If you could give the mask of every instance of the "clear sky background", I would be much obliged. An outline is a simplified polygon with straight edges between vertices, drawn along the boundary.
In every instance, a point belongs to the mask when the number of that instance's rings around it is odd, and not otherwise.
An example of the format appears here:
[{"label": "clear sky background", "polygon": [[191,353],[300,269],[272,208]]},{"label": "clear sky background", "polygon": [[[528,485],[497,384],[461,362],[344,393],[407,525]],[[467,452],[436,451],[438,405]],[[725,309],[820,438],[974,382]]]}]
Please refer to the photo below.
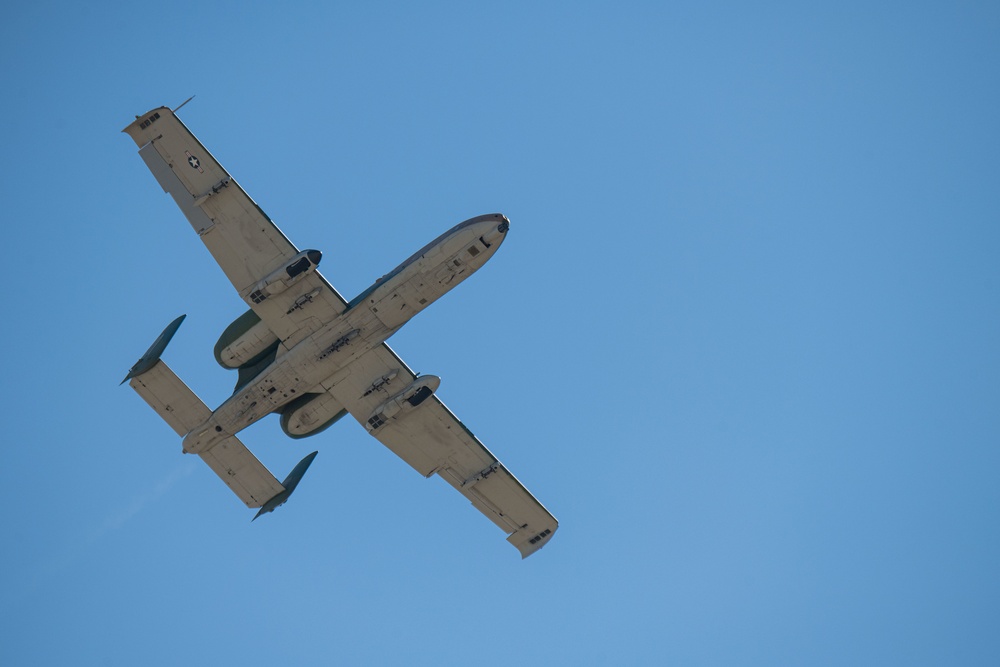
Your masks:
[{"label": "clear sky background", "polygon": [[[995,665],[1000,654],[1000,267],[1000,7],[987,2],[567,3],[263,3],[41,3],[9,5],[0,24],[4,289],[0,575],[0,663],[5,665],[544,664],[810,665]],[[487,266],[404,328],[390,343],[414,370],[443,377],[439,396],[562,522],[549,546],[524,562],[499,531],[440,479],[424,480],[348,418],[311,440],[290,441],[271,416],[240,436],[280,480],[306,452],[321,452],[290,503],[258,521],[198,459],[181,455],[179,438],[120,380],[166,324],[182,312],[189,315],[164,358],[213,408],[228,396],[236,377],[214,364],[211,347],[244,306],[172,201],[159,188],[121,129],[151,107],[177,105],[195,93],[181,118],[297,245],[324,250],[323,273],[348,299],[450,226],[481,213],[504,212],[512,221],[509,239]]]}]

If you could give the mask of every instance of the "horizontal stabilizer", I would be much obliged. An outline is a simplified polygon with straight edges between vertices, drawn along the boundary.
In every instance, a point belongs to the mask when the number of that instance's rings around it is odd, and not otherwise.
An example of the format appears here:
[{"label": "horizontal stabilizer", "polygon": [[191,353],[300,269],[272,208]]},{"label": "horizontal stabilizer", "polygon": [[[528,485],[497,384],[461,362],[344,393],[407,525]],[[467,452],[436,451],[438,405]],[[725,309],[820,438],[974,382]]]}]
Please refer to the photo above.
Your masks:
[{"label": "horizontal stabilizer", "polygon": [[[287,490],[245,446],[236,436],[229,436],[199,455],[206,463],[247,506],[253,508],[259,507]],[[212,412],[162,360],[156,360],[148,370],[131,379],[130,385],[167,423],[178,435],[183,436],[209,419]]]},{"label": "horizontal stabilizer", "polygon": [[196,394],[160,359],[152,367],[131,379],[130,385],[168,424],[180,436],[184,436],[196,427],[205,423],[211,416],[212,412]]},{"label": "horizontal stabilizer", "polygon": [[230,436],[200,455],[209,466],[249,508],[261,507],[268,499],[285,492],[284,488],[268,470],[236,436]]}]

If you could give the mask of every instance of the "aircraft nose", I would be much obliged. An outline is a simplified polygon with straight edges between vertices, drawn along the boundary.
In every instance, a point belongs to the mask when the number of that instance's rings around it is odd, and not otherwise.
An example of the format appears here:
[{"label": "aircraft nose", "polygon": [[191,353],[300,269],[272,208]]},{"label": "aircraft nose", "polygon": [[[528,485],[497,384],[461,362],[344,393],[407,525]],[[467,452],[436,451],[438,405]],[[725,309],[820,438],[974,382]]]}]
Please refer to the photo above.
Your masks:
[{"label": "aircraft nose", "polygon": [[487,248],[494,244],[502,243],[509,228],[509,220],[503,214],[493,214],[491,218],[483,221],[483,226],[478,228],[482,230],[480,238]]}]

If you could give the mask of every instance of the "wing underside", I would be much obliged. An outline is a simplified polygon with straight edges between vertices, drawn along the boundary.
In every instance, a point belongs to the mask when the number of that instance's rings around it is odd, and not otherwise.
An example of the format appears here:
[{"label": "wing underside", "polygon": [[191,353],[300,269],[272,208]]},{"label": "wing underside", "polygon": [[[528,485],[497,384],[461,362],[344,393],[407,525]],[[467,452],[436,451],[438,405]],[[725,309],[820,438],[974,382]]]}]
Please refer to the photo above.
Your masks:
[{"label": "wing underside", "polygon": [[[508,540],[526,557],[544,546],[558,528],[558,522],[457,417],[435,396],[431,396],[403,418],[389,420],[372,431],[372,435],[422,475],[429,476],[436,473],[471,502],[473,506],[508,534]],[[388,346],[383,344],[358,358],[350,367],[350,373],[327,389],[362,425],[366,425],[374,409],[415,380],[416,376]]]},{"label": "wing underside", "polygon": [[241,297],[285,344],[288,348],[346,309],[346,300],[317,272],[309,273],[284,292],[261,299],[256,289],[261,280],[284,267],[298,255],[299,251],[170,109],[163,107],[146,113],[124,129],[139,147],[140,155],[164,191],[171,195]]}]

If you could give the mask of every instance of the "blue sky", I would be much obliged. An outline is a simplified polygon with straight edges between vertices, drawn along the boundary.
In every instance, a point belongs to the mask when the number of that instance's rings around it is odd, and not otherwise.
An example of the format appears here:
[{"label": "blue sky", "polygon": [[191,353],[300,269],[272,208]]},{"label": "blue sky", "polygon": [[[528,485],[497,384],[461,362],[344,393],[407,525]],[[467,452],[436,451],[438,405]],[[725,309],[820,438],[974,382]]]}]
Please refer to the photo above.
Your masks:
[{"label": "blue sky", "polygon": [[[908,665],[995,664],[999,649],[1000,289],[998,207],[1000,9],[989,3],[470,3],[342,5],[323,3],[41,3],[7,8],[0,30],[7,251],[3,461],[4,538],[0,541],[0,664],[453,664]],[[510,238],[486,267],[404,328],[390,343],[414,370],[443,377],[439,395],[562,522],[551,544],[523,563],[496,528],[439,479],[424,480],[348,419],[310,440],[291,441],[270,417],[240,435],[280,479],[309,450],[321,452],[289,504],[258,522],[132,391],[117,384],[162,328],[180,313],[189,315],[164,358],[214,408],[229,394],[236,377],[215,365],[211,346],[243,306],[169,197],[161,192],[121,128],[153,106],[175,106],[194,93],[183,120],[297,245],[324,250],[323,273],[348,299],[452,224],[496,210],[511,218]]]}]

